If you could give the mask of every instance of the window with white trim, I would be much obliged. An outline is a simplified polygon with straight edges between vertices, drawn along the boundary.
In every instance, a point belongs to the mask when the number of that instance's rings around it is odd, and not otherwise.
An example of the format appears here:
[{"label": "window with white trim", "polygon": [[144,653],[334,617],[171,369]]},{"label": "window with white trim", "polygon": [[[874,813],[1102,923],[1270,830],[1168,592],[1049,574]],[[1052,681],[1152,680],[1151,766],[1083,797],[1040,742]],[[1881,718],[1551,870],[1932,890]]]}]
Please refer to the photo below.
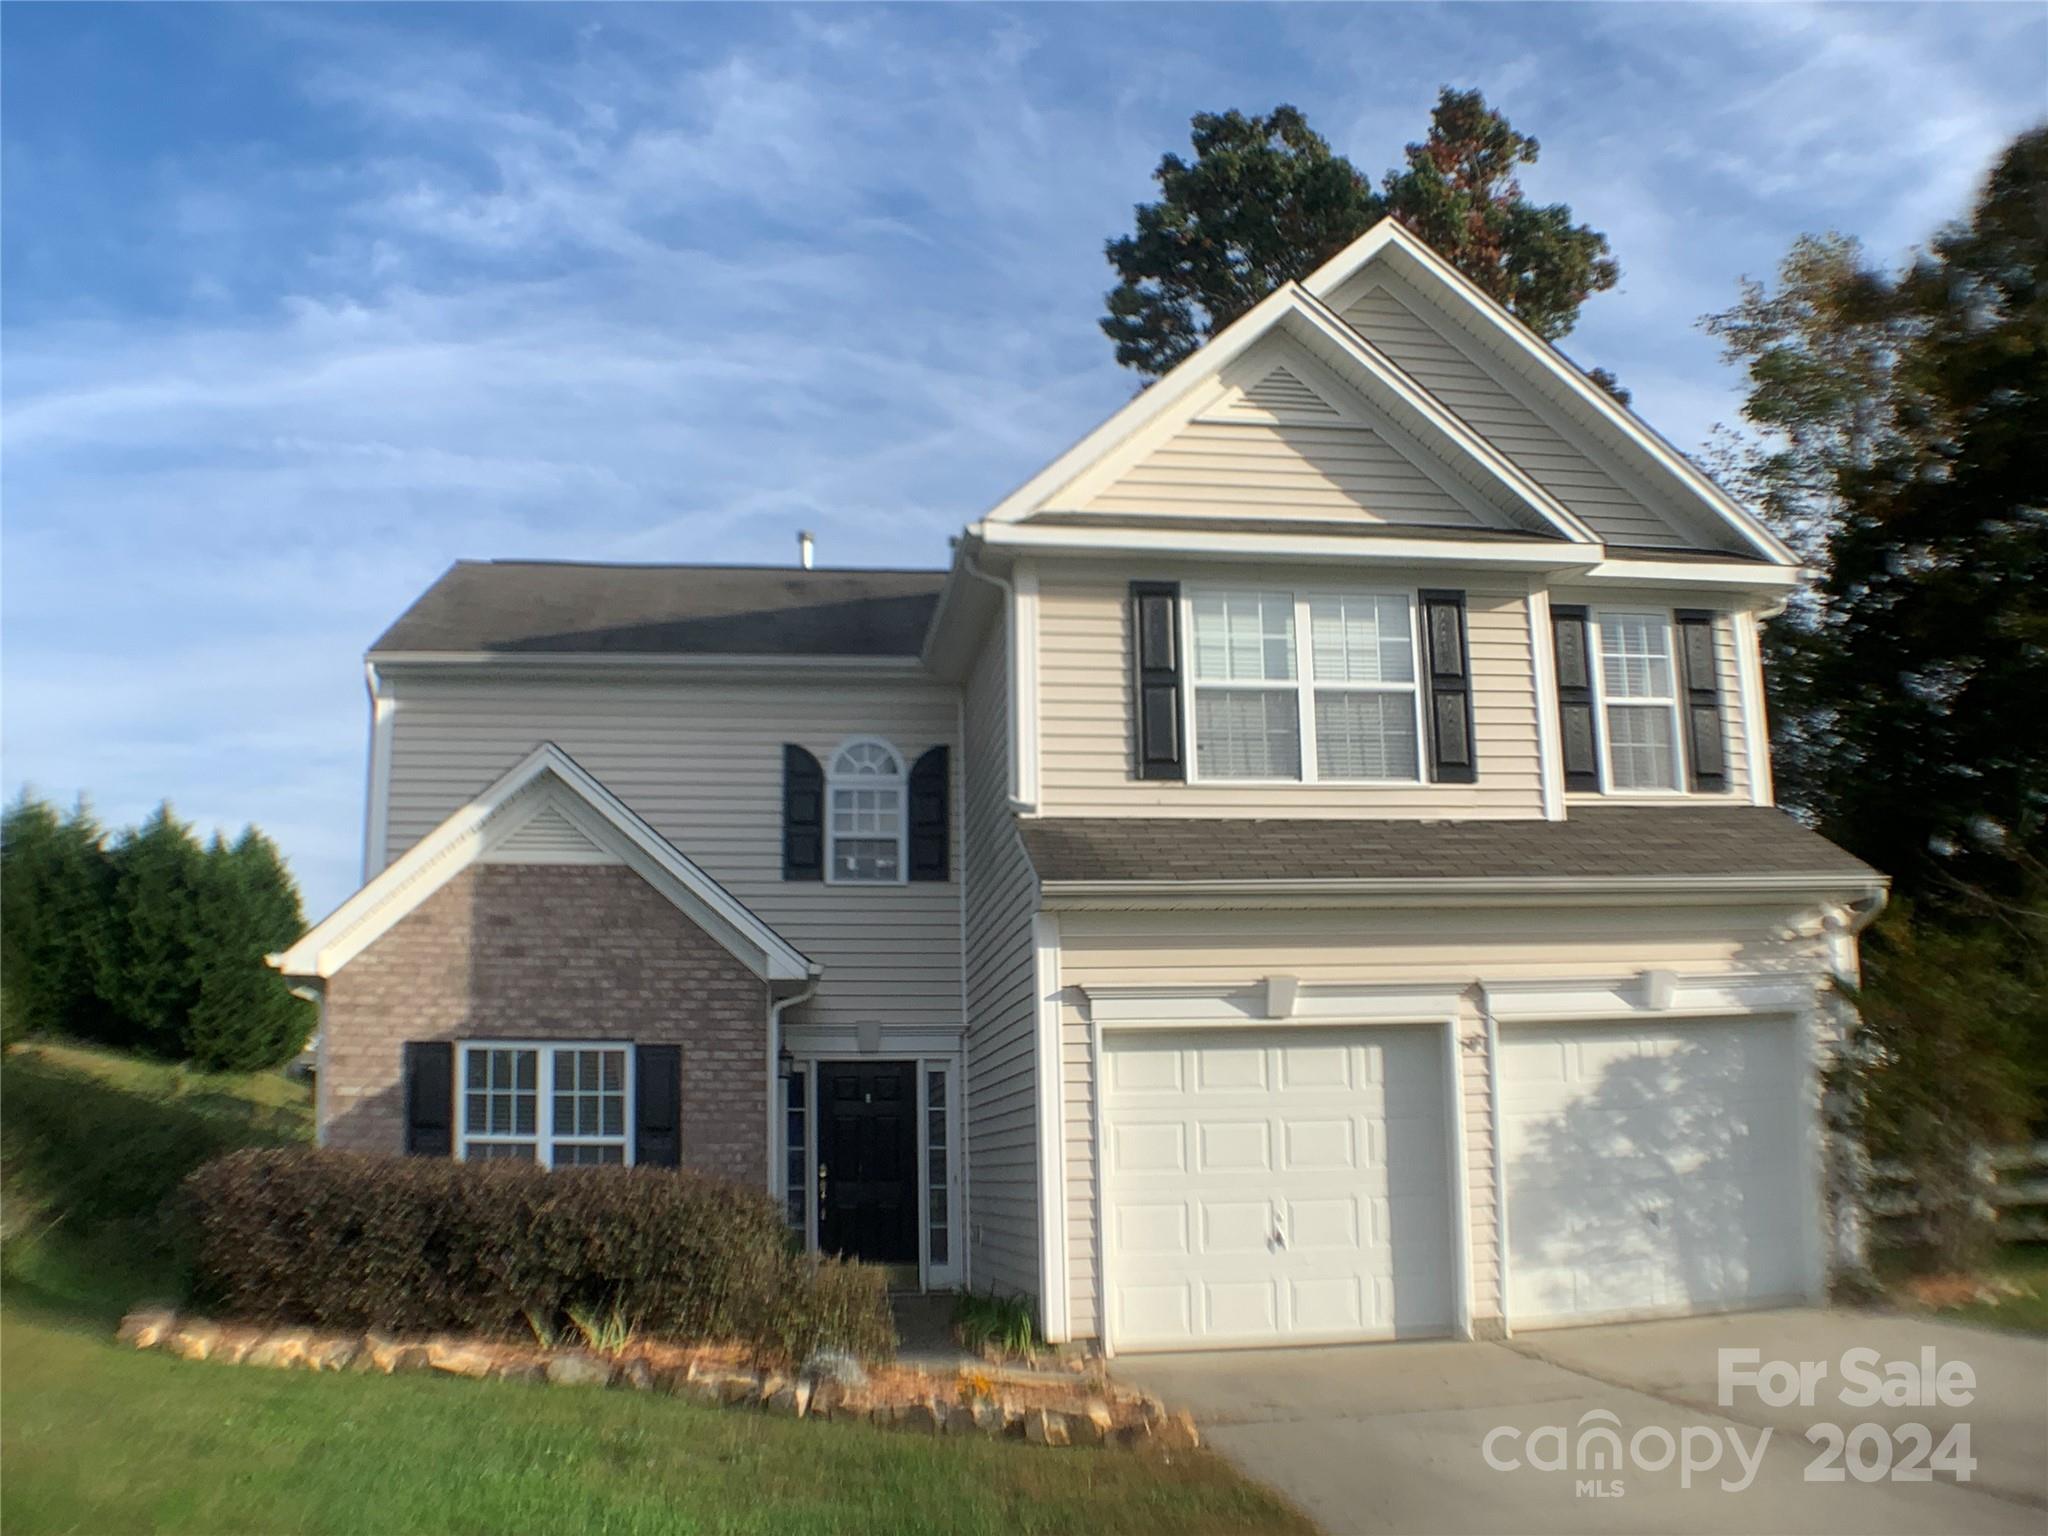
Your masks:
[{"label": "window with white trim", "polygon": [[571,1045],[486,1041],[461,1042],[458,1156],[466,1160],[514,1159],[554,1167],[632,1163],[630,1136],[631,1050],[625,1045]]},{"label": "window with white trim", "polygon": [[1679,708],[1670,616],[1644,612],[1598,612],[1594,620],[1597,632],[1598,684],[1603,706],[1608,789],[1623,791],[1680,791]]},{"label": "window with white trim", "polygon": [[[1200,780],[1336,782],[1417,782],[1420,778],[1420,712],[1413,599],[1404,593],[1276,591],[1195,591],[1188,600],[1193,699],[1194,776]],[[1305,656],[1297,637],[1308,636]]]},{"label": "window with white trim", "polygon": [[907,825],[906,802],[907,779],[902,758],[886,742],[870,738],[846,743],[833,757],[827,774],[827,876],[832,883],[900,883],[905,878]]}]

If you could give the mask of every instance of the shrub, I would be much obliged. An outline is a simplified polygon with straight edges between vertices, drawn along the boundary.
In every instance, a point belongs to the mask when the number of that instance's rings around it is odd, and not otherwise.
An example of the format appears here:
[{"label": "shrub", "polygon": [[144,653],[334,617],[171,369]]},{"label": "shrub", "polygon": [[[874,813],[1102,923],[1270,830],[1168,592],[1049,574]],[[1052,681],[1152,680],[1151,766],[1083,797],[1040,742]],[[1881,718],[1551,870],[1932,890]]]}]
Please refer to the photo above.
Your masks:
[{"label": "shrub", "polygon": [[963,1292],[956,1301],[953,1318],[956,1333],[963,1345],[976,1352],[989,1345],[1008,1356],[1027,1357],[1035,1353],[1039,1343],[1031,1304],[1026,1298],[988,1293]]},{"label": "shrub", "polygon": [[181,1216],[199,1298],[238,1316],[338,1328],[475,1331],[503,1335],[565,1330],[576,1316],[616,1317],[638,1335],[688,1342],[741,1342],[768,1358],[795,1362],[822,1345],[883,1358],[894,1346],[881,1276],[795,1254],[775,1203],[761,1192],[697,1174],[646,1168],[587,1168],[553,1172],[513,1162],[463,1163],[283,1148],[236,1153],[195,1171],[181,1191]]}]

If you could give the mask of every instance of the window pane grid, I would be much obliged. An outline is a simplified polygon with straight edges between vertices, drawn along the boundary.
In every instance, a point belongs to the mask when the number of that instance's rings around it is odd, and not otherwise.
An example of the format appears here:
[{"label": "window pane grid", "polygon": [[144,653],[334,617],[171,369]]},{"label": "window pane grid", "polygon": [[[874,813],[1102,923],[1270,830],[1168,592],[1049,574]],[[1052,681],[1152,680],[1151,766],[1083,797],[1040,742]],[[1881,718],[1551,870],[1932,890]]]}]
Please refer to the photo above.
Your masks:
[{"label": "window pane grid", "polygon": [[785,1099],[785,1163],[786,1215],[789,1228],[801,1238],[808,1233],[808,1206],[807,1073],[802,1069],[794,1069],[786,1080]]},{"label": "window pane grid", "polygon": [[[1195,776],[1199,779],[1316,782],[1420,782],[1421,776],[1418,667],[1413,601],[1399,593],[1197,592],[1189,600]],[[1305,633],[1305,662],[1297,652],[1296,638]]]},{"label": "window pane grid", "polygon": [[1419,771],[1419,746],[1414,701],[1410,692],[1316,691],[1316,732],[1318,775],[1325,779],[1370,780],[1415,780]]},{"label": "window pane grid", "polygon": [[829,811],[830,877],[837,883],[896,883],[902,879],[902,841],[905,824],[905,777],[902,762],[891,748],[877,740],[849,743],[831,759]]},{"label": "window pane grid", "polygon": [[946,1076],[944,1068],[930,1068],[926,1070],[927,1230],[929,1261],[932,1266],[944,1266],[949,1260],[949,1207]]},{"label": "window pane grid", "polygon": [[[627,1163],[627,1056],[625,1047],[561,1047],[467,1044],[463,1047],[462,1154],[467,1160],[519,1159],[554,1167]],[[549,1105],[544,1121],[539,1109],[544,1095]]]},{"label": "window pane grid", "polygon": [[1658,613],[1601,613],[1597,620],[1600,659],[1599,680],[1605,704],[1609,790],[1676,790],[1681,788],[1678,775],[1676,676],[1669,619]]}]

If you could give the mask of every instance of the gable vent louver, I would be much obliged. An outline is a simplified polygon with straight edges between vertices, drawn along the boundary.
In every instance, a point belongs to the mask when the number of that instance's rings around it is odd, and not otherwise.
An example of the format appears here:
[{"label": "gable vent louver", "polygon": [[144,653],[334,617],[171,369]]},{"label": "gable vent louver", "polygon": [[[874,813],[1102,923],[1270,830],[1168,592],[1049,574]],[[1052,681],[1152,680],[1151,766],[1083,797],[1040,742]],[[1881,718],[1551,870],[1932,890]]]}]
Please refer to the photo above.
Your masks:
[{"label": "gable vent louver", "polygon": [[548,805],[516,831],[481,856],[481,861],[489,863],[619,863],[616,855],[597,844],[568,818],[557,805]]},{"label": "gable vent louver", "polygon": [[1238,409],[1278,415],[1311,415],[1334,418],[1340,413],[1285,367],[1276,367],[1255,385],[1245,391]]}]

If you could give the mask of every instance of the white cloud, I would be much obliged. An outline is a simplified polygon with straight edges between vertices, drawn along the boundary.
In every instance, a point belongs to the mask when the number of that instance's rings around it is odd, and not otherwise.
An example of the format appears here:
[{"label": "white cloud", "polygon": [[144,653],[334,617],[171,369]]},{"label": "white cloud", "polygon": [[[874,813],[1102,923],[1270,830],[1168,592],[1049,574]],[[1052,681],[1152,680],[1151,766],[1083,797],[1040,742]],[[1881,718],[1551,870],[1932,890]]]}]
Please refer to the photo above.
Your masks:
[{"label": "white cloud", "polygon": [[[1729,384],[1690,322],[1812,223],[1841,223],[1894,247],[1950,211],[2039,93],[2014,61],[2042,32],[2038,14],[1760,8],[805,10],[624,10],[461,12],[442,17],[297,8],[223,13],[262,38],[313,125],[294,148],[166,142],[122,229],[163,289],[141,303],[68,247],[10,217],[10,276],[83,267],[36,306],[9,294],[5,432],[6,779],[93,794],[109,819],[132,820],[165,794],[204,823],[258,820],[282,840],[318,909],[353,884],[360,835],[363,647],[454,557],[785,560],[797,525],[816,528],[827,562],[937,564],[946,538],[1129,395],[1094,325],[1109,274],[1099,254],[1195,111],[1295,100],[1372,174],[1395,162],[1444,81],[1480,83],[1546,146],[1532,187],[1612,232],[1628,283],[1590,307],[1573,353],[1618,368],[1654,421],[1688,445],[1726,408]],[[65,134],[61,150],[11,122],[6,185],[48,217],[95,185],[95,165]]]}]

